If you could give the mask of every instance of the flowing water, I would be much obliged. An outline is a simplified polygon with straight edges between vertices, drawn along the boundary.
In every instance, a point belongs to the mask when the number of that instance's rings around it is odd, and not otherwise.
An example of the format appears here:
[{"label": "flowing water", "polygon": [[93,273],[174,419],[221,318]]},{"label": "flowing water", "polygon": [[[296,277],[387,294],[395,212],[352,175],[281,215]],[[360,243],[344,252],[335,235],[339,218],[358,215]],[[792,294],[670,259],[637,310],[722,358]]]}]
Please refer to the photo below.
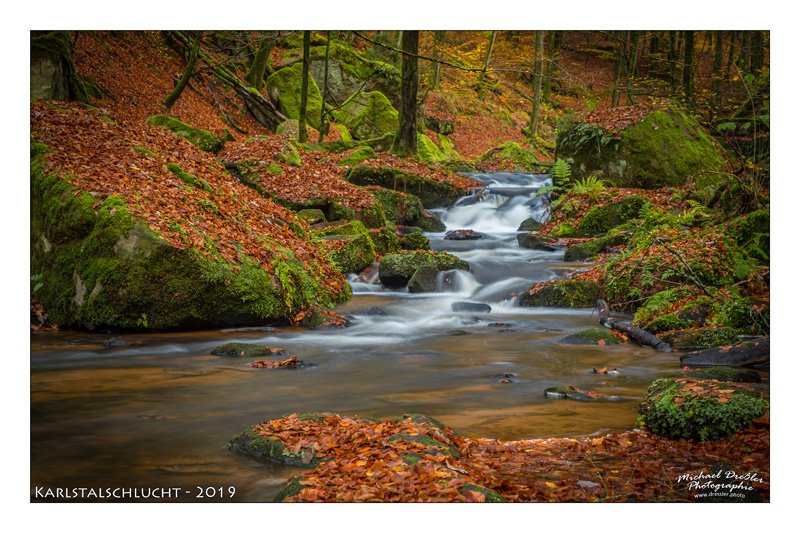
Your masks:
[{"label": "flowing water", "polygon": [[[598,323],[590,308],[577,310],[517,307],[514,298],[534,282],[558,278],[584,265],[563,262],[563,252],[543,252],[517,247],[517,226],[530,215],[540,220],[547,216],[546,204],[536,190],[550,181],[545,174],[491,174],[473,176],[487,186],[482,197],[467,197],[440,214],[448,229],[470,229],[483,233],[484,239],[467,241],[444,240],[444,233],[428,235],[434,250],[446,250],[468,261],[472,270],[440,275],[441,292],[413,294],[351,279],[354,298],[336,311],[352,316],[352,325],[345,329],[310,331],[297,328],[245,328],[197,332],[123,335],[124,346],[105,346],[112,335],[63,332],[32,335],[31,346],[31,487],[66,487],[181,487],[191,492],[181,499],[195,502],[196,486],[236,487],[236,501],[270,501],[283,482],[302,469],[264,464],[227,452],[225,442],[248,425],[294,412],[322,411],[385,418],[416,411],[432,415],[465,436],[505,439],[602,434],[634,428],[638,404],[652,379],[678,373],[677,356],[631,345],[583,346],[559,344],[565,336]],[[211,347],[233,340],[283,347],[315,366],[299,370],[269,370],[249,368],[246,361],[210,356]],[[602,400],[586,402],[545,399],[543,389],[561,383],[601,392]],[[489,303],[491,313],[453,312],[453,302]],[[592,367],[617,367],[620,375],[594,375]],[[501,381],[509,373],[512,383]]]}]

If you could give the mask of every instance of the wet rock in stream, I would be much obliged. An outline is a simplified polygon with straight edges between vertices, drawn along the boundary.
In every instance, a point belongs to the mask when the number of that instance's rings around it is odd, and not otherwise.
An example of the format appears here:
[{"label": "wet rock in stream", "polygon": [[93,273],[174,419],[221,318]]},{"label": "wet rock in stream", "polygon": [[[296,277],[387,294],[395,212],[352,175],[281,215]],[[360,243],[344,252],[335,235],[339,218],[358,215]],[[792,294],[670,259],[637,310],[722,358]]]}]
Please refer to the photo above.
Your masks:
[{"label": "wet rock in stream", "polygon": [[452,311],[457,312],[467,312],[486,313],[490,313],[492,309],[490,305],[482,303],[462,301],[460,302],[455,302],[451,304]]},{"label": "wet rock in stream", "polygon": [[268,347],[269,346],[248,343],[234,342],[219,345],[210,351],[212,355],[224,357],[256,357],[269,356],[288,357],[289,353],[285,349]]}]

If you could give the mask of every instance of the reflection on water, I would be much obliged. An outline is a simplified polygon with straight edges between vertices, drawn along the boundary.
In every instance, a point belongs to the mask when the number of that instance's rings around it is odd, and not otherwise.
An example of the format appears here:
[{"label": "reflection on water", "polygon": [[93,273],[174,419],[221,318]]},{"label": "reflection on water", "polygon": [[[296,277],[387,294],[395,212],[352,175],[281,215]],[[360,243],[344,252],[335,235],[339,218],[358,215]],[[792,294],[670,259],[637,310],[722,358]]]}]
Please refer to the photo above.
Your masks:
[{"label": "reflection on water", "polygon": [[[635,426],[636,409],[649,383],[658,376],[678,374],[678,356],[635,346],[580,346],[559,344],[561,338],[598,323],[591,311],[516,307],[515,296],[535,281],[558,278],[578,265],[562,262],[563,254],[520,249],[516,243],[516,227],[533,212],[542,215],[541,200],[531,192],[548,181],[541,176],[493,175],[482,179],[505,195],[487,194],[482,202],[454,207],[442,217],[450,229],[465,227],[485,233],[485,240],[465,242],[444,241],[443,233],[430,235],[433,248],[453,252],[471,263],[471,272],[457,274],[449,292],[414,294],[353,282],[355,298],[337,311],[352,316],[352,326],[343,330],[310,331],[294,328],[243,328],[200,332],[124,335],[108,348],[109,335],[61,332],[33,335],[31,343],[31,428],[32,486],[154,487],[236,486],[236,501],[270,501],[285,480],[303,469],[264,464],[229,453],[223,446],[232,436],[251,424],[293,412],[322,411],[385,418],[408,412],[422,412],[438,418],[464,435],[506,439],[597,434],[629,429]],[[210,356],[211,347],[229,341],[257,342],[285,348],[316,367],[299,370],[269,370],[246,367],[246,361]],[[598,391],[605,399],[585,403],[544,398],[543,389],[562,383]],[[460,301],[487,303],[493,308],[488,315],[451,311],[452,303]],[[592,368],[605,366],[623,369],[619,376],[593,375]],[[514,374],[513,383],[500,383],[497,374]],[[461,329],[466,335],[447,335]]]}]

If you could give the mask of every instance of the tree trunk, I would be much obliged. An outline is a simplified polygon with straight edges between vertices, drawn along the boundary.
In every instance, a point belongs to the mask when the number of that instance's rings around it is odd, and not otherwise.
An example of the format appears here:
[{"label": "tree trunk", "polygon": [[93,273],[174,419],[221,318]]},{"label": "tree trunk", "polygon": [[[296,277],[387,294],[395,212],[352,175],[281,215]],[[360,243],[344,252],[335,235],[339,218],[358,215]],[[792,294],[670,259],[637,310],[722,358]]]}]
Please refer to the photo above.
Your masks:
[{"label": "tree trunk", "polygon": [[623,41],[624,32],[618,32],[621,34],[618,41],[617,46],[616,60],[614,66],[613,79],[612,98],[611,107],[615,108],[619,106],[620,81],[622,77],[622,74],[625,61],[624,46],[624,39]]},{"label": "tree trunk", "polygon": [[670,83],[672,91],[675,91],[677,83],[677,59],[678,55],[677,48],[677,31],[669,31],[669,47],[668,57],[670,77]]},{"label": "tree trunk", "polygon": [[324,64],[324,69],[322,90],[321,94],[322,102],[321,108],[320,127],[318,141],[319,143],[323,142],[324,136],[328,130],[328,126],[326,118],[327,117],[326,112],[325,105],[328,89],[329,65],[329,55],[331,39],[331,31],[326,31],[326,44]]},{"label": "tree trunk", "polygon": [[417,150],[417,103],[418,81],[418,41],[419,31],[403,31],[402,38],[401,94],[401,101],[399,117],[399,128],[391,150],[395,155],[404,156],[416,154]]},{"label": "tree trunk", "polygon": [[267,71],[270,54],[272,50],[272,41],[265,37],[261,42],[252,62],[249,70],[245,78],[251,86],[260,92],[263,85],[265,73]]},{"label": "tree trunk", "polygon": [[619,331],[626,334],[633,340],[641,345],[651,347],[661,352],[671,352],[672,348],[668,343],[660,339],[656,336],[639,327],[624,323],[610,317],[610,309],[608,305],[604,300],[601,299],[596,301],[600,324],[607,328]]},{"label": "tree trunk", "polygon": [[553,58],[555,54],[555,43],[556,39],[554,35],[558,32],[552,31],[547,31],[547,50],[546,54],[549,60],[544,70],[544,75],[542,91],[542,99],[545,101],[549,101],[552,86],[551,85],[554,72],[553,65]]},{"label": "tree trunk", "polygon": [[164,102],[165,107],[169,109],[178,99],[188,82],[193,72],[196,61],[199,51],[201,36],[201,32],[197,31],[194,36],[194,43],[191,48],[187,64],[183,74],[170,95],[166,99]]},{"label": "tree trunk", "polygon": [[301,86],[301,98],[299,114],[298,142],[304,143],[308,141],[307,119],[306,119],[308,99],[309,68],[310,58],[310,31],[303,31],[303,56]]},{"label": "tree trunk", "polygon": [[722,100],[721,82],[722,80],[722,66],[723,54],[722,35],[722,31],[713,31],[714,56],[713,67],[712,91],[715,96],[715,110],[718,114],[721,110]]},{"label": "tree trunk", "polygon": [[770,337],[765,337],[757,340],[739,343],[735,345],[687,353],[680,358],[682,366],[698,367],[719,366],[735,366],[739,367],[769,365],[770,353]]},{"label": "tree trunk", "polygon": [[628,63],[629,67],[628,69],[629,77],[638,77],[638,59],[639,51],[640,31],[631,31],[630,36],[631,48],[629,61]]},{"label": "tree trunk", "polygon": [[694,89],[694,31],[689,30],[685,32],[685,43],[683,69],[683,92],[686,99],[691,101],[693,97]]},{"label": "tree trunk", "polygon": [[752,31],[751,47],[752,49],[751,73],[754,73],[760,70],[763,66],[764,51],[763,40],[763,35],[761,31]]},{"label": "tree trunk", "polygon": [[433,56],[434,60],[431,65],[430,83],[430,87],[433,91],[438,88],[440,82],[441,66],[442,48],[445,38],[445,31],[434,31],[434,43]]},{"label": "tree trunk", "polygon": [[730,34],[728,56],[725,71],[725,80],[730,80],[731,67],[733,63],[735,55],[735,51],[737,40],[738,31],[731,31]]},{"label": "tree trunk", "polygon": [[484,92],[484,80],[486,72],[487,72],[496,38],[497,31],[492,31],[490,37],[488,47],[485,56],[484,61],[483,68],[479,76],[478,83],[478,90],[480,98],[483,98]]},{"label": "tree trunk", "polygon": [[543,68],[544,42],[544,31],[535,31],[534,67],[533,80],[533,97],[528,132],[529,142],[535,146],[536,142],[536,136],[538,125],[538,113],[541,101]]}]

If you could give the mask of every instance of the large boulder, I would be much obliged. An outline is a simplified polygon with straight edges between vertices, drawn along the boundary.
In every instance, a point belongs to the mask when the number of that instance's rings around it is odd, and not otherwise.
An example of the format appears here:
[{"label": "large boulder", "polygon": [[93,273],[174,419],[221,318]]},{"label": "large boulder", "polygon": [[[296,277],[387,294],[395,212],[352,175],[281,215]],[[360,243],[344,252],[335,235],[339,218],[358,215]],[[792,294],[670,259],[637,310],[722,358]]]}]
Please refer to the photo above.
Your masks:
[{"label": "large boulder", "polygon": [[[267,77],[266,87],[273,102],[277,102],[279,108],[289,119],[300,119],[302,72],[302,64],[298,63],[291,66],[280,69]],[[322,106],[322,100],[320,91],[313,78],[309,77],[307,96],[307,108],[306,117],[307,123],[316,129],[320,129],[320,122]]]},{"label": "large boulder", "polygon": [[382,284],[390,288],[401,288],[407,285],[411,278],[420,266],[428,265],[438,272],[457,269],[469,270],[469,264],[455,256],[447,253],[440,253],[429,251],[415,251],[403,253],[384,255],[380,262],[379,277]]},{"label": "large boulder", "polygon": [[398,113],[383,93],[376,91],[362,93],[356,96],[334,115],[335,121],[344,124],[349,128],[354,139],[361,140],[377,138],[389,133],[396,132],[399,124]]},{"label": "large boulder", "polygon": [[347,180],[356,185],[364,186],[377,185],[386,188],[413,194],[419,198],[426,209],[449,206],[455,203],[460,197],[464,195],[465,191],[451,184],[436,180],[426,176],[418,175],[395,168],[378,168],[365,165],[360,165],[350,169],[346,175]]},{"label": "large boulder", "polygon": [[[612,132],[595,123],[587,122],[577,123],[558,133],[556,150],[560,157],[570,164],[575,175],[588,175],[595,171],[601,172],[604,179],[609,180],[619,187],[655,188],[684,185],[691,176],[707,171],[720,171],[724,164],[724,159],[717,145],[696,119],[676,107],[656,109],[637,122],[617,132]],[[624,113],[627,108],[620,108],[619,113]]]},{"label": "large boulder", "polygon": [[490,149],[477,158],[475,162],[478,167],[494,171],[527,172],[547,171],[548,169],[539,161],[534,153],[523,148],[518,142],[508,141],[498,146]]},{"label": "large boulder", "polygon": [[519,305],[533,307],[562,307],[579,308],[594,307],[600,295],[600,286],[594,281],[560,280],[559,281],[534,284],[529,291],[523,292],[519,299]]},{"label": "large boulder", "polygon": [[754,386],[742,383],[686,378],[673,379],[663,378],[655,381],[650,385],[646,398],[639,407],[642,424],[653,432],[666,437],[678,439],[683,438],[703,441],[722,438],[747,428],[753,420],[761,416],[768,403],[762,396],[761,391]]},{"label": "large boulder", "polygon": [[360,221],[355,220],[347,223],[332,227],[316,232],[317,236],[331,252],[332,263],[343,273],[360,272],[374,261],[376,256],[375,246],[372,241],[370,233]]}]

